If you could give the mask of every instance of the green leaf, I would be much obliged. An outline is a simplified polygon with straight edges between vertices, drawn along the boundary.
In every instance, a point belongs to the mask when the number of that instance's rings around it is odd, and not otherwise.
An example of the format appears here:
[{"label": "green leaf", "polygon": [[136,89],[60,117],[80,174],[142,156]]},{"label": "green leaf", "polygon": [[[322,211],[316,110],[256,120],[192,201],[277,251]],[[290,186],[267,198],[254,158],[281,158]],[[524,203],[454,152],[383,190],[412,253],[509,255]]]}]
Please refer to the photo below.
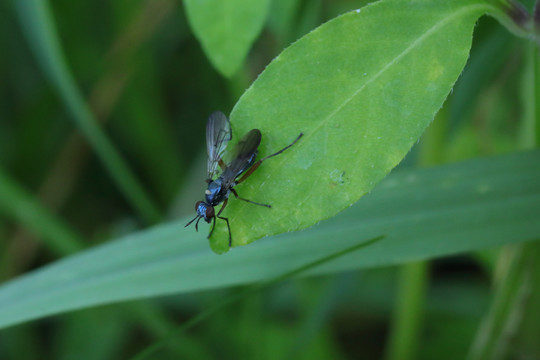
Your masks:
[{"label": "green leaf", "polygon": [[160,226],[89,250],[67,258],[3,285],[0,289],[0,327],[75,309],[115,302],[250,283],[270,279],[326,256],[380,235],[387,235],[384,239],[364,249],[312,270],[309,274],[326,274],[342,271],[396,264],[538,239],[540,235],[540,151],[533,151],[420,170],[398,171],[387,178],[370,194],[340,215],[308,230],[267,238],[249,246],[236,249],[225,256],[217,256],[208,249],[204,233],[184,228],[187,218],[176,224]]},{"label": "green leaf", "polygon": [[224,76],[231,77],[236,73],[242,64],[251,46],[259,34],[263,27],[269,7],[269,0],[260,0],[256,1],[248,0],[183,0],[190,25],[195,35],[201,43],[205,53],[214,67]]},{"label": "green leaf", "polygon": [[[357,201],[401,161],[439,110],[466,63],[476,19],[493,7],[480,0],[424,1],[387,0],[378,2],[331,20],[313,31],[287,49],[270,64],[237,103],[231,115],[231,123],[237,138],[253,128],[261,129],[263,136],[260,152],[261,156],[267,155],[285,146],[303,132],[305,136],[289,151],[264,163],[249,180],[237,187],[240,196],[258,202],[272,205],[271,210],[240,201],[232,201],[223,215],[230,218],[234,246],[244,245],[262,237],[305,228],[333,216]],[[219,221],[211,241],[212,249],[218,253],[228,251],[227,228],[223,221]]]}]

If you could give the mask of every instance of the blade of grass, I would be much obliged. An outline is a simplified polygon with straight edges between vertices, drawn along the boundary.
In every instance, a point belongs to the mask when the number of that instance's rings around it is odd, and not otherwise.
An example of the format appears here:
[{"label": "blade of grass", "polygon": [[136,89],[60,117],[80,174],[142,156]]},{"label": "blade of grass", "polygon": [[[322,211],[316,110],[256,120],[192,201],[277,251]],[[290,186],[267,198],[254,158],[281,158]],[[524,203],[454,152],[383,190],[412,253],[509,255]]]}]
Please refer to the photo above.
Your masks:
[{"label": "blade of grass", "polygon": [[367,238],[382,234],[388,235],[385,239],[361,251],[343,257],[338,261],[323,265],[306,273],[310,275],[397,264],[492,247],[535,240],[540,232],[540,182],[540,150],[471,161],[428,169],[403,171],[394,173],[361,201],[338,216],[308,230],[266,238],[252,245],[234,250],[227,255],[217,256],[210,251],[204,232],[183,228],[188,218],[174,224],[164,225],[105,244],[64,259],[0,287],[0,328],[32,319],[80,308],[127,300],[251,283],[268,279],[356,243],[358,238]]},{"label": "blade of grass", "polygon": [[[44,208],[28,193],[9,177],[0,169],[0,210],[5,216],[32,231],[38,240],[40,239],[47,244],[47,248],[60,258],[84,249],[85,240],[59,218]],[[171,321],[163,314],[144,303],[137,303],[129,306],[126,310],[131,315],[140,323],[146,326],[150,333],[157,336],[167,329],[171,328]],[[0,261],[3,266],[9,261]],[[9,251],[5,256],[12,255]],[[0,276],[5,277],[2,272]]]},{"label": "blade of grass", "polygon": [[174,339],[180,333],[189,329],[223,308],[241,300],[258,292],[265,288],[291,278],[295,277],[308,270],[329,262],[345,255],[356,251],[360,249],[371,245],[378,241],[382,240],[385,236],[378,236],[368,240],[313,261],[274,278],[251,286],[242,291],[221,300],[212,307],[204,311],[191,319],[162,339],[141,352],[132,359],[135,360],[140,360],[148,357],[161,348],[169,341]]},{"label": "blade of grass", "polygon": [[44,71],[57,90],[76,123],[92,145],[104,165],[110,173],[120,190],[145,221],[149,223],[159,222],[161,216],[159,212],[129,169],[124,161],[103,132],[85,102],[75,83],[62,53],[47,0],[17,0],[15,4],[20,21],[31,47]]},{"label": "blade of grass", "polygon": [[[524,281],[529,285],[528,292],[525,293],[525,301],[519,304],[523,317],[516,330],[513,334],[512,340],[511,349],[518,349],[519,353],[523,354],[523,358],[533,358],[540,353],[540,344],[538,340],[540,337],[540,324],[538,320],[540,316],[540,264],[537,260],[540,256],[540,242],[526,245],[524,251],[526,253],[530,253],[529,260],[527,264]],[[513,351],[514,355],[517,352]]]},{"label": "blade of grass", "polygon": [[531,149],[540,143],[540,59],[539,50],[534,43],[528,43],[525,52],[525,66],[523,67],[521,95],[521,99],[523,110],[523,115],[520,124],[519,143],[521,149]]},{"label": "blade of grass", "polygon": [[503,277],[497,287],[489,311],[479,327],[467,358],[469,360],[477,360],[500,359],[504,358],[508,348],[509,334],[515,331],[514,326],[522,320],[522,303],[531,285],[526,276],[524,267],[525,259],[528,255],[524,253],[522,247],[520,246],[513,249],[506,249],[501,254],[501,258],[498,265],[502,264],[507,268]]},{"label": "blade of grass", "polygon": [[82,249],[84,242],[81,237],[59,219],[40,206],[31,196],[6,174],[0,168],[0,210],[5,213],[8,217],[24,224],[29,229],[41,237],[43,241],[47,243],[49,249],[57,255],[62,255],[71,254]]}]

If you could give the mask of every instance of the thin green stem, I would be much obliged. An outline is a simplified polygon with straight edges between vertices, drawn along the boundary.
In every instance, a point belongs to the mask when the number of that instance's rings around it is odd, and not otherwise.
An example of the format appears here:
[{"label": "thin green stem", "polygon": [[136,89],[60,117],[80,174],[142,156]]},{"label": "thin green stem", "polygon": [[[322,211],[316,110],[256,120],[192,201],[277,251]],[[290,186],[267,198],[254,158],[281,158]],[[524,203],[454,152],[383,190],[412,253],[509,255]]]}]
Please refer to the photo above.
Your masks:
[{"label": "thin green stem", "polygon": [[[483,360],[504,358],[503,354],[506,352],[508,343],[507,334],[512,331],[509,327],[519,321],[521,307],[519,304],[524,294],[524,292],[529,284],[523,281],[523,260],[524,254],[521,246],[515,247],[507,247],[501,253],[498,264],[499,271],[504,273],[503,277],[497,285],[491,306],[487,314],[484,318],[477,332],[472,346],[468,355],[468,360]],[[501,271],[501,267],[505,268]]]},{"label": "thin green stem", "polygon": [[[533,69],[533,74],[532,79],[531,90],[533,94],[533,98],[531,100],[532,116],[535,126],[534,133],[536,134],[535,143],[531,148],[540,145],[540,41],[535,47],[535,44],[529,44],[529,60]],[[540,24],[538,26],[540,29]],[[540,9],[538,12],[540,13]]]},{"label": "thin green stem", "polygon": [[428,263],[423,261],[408,264],[400,267],[399,286],[389,340],[386,357],[387,360],[398,360],[416,359],[418,350],[420,345],[420,333],[422,326],[423,312],[428,279]]},{"label": "thin green stem", "polygon": [[520,148],[524,150],[533,148],[540,143],[540,61],[539,50],[534,43],[528,43],[525,52],[525,65],[523,68],[521,94],[521,101],[523,109],[523,115],[520,124],[518,143]]}]

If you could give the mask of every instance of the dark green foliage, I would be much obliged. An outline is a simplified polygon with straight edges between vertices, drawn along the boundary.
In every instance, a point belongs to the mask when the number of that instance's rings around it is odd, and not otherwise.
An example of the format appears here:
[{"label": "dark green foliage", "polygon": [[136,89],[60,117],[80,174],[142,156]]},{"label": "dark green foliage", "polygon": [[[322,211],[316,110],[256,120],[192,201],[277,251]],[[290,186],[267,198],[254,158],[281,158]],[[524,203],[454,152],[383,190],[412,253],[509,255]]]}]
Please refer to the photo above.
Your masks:
[{"label": "dark green foliage", "polygon": [[[532,16],[533,3],[498,0],[405,1],[385,0],[369,5],[351,0],[190,1],[181,4],[172,0],[94,2],[26,0],[0,2],[0,280],[0,359],[125,359],[162,339],[169,339],[159,352],[159,359],[377,359],[447,359],[534,358],[538,356],[540,294],[538,261],[540,233],[540,154],[534,150],[540,139],[540,67],[537,24]],[[225,214],[230,217],[236,249],[229,251],[222,223],[209,243],[206,227],[183,229],[205,191],[204,125],[212,110],[230,113],[235,139],[254,126],[262,130],[261,155],[283,147],[303,131],[305,136],[289,151],[267,162],[237,190],[246,198],[274,205],[271,210],[232,200]],[[328,257],[381,235],[385,238],[329,261]],[[319,267],[303,268],[323,260]],[[171,338],[166,335],[183,325]],[[379,183],[399,163],[399,167]]]}]

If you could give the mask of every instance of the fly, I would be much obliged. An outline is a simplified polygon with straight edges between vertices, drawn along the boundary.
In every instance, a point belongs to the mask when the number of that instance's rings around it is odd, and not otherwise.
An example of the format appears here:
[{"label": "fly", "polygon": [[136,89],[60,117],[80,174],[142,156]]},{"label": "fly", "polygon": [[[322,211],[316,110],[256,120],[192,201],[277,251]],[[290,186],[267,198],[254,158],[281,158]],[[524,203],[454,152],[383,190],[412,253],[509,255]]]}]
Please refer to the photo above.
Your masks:
[{"label": "fly", "polygon": [[[261,132],[257,129],[252,129],[240,140],[234,149],[230,163],[226,164],[222,159],[222,155],[227,144],[232,138],[232,133],[229,121],[222,112],[214,112],[209,117],[206,128],[206,140],[208,156],[207,173],[207,180],[208,186],[205,192],[205,199],[196,203],[195,208],[197,216],[184,226],[186,227],[196,220],[195,227],[198,232],[199,219],[203,219],[209,224],[213,219],[213,225],[208,237],[209,239],[215,228],[217,218],[224,220],[227,224],[229,236],[229,248],[232,244],[232,236],[228,218],[220,216],[227,204],[231,191],[236,198],[257,205],[271,208],[271,205],[259,203],[240,197],[234,187],[244,181],[267,159],[280,154],[295,144],[303,136],[303,132],[290,144],[278,151],[255,162],[261,140]],[[224,203],[216,215],[214,207]],[[216,179],[220,167],[221,173]]]}]

